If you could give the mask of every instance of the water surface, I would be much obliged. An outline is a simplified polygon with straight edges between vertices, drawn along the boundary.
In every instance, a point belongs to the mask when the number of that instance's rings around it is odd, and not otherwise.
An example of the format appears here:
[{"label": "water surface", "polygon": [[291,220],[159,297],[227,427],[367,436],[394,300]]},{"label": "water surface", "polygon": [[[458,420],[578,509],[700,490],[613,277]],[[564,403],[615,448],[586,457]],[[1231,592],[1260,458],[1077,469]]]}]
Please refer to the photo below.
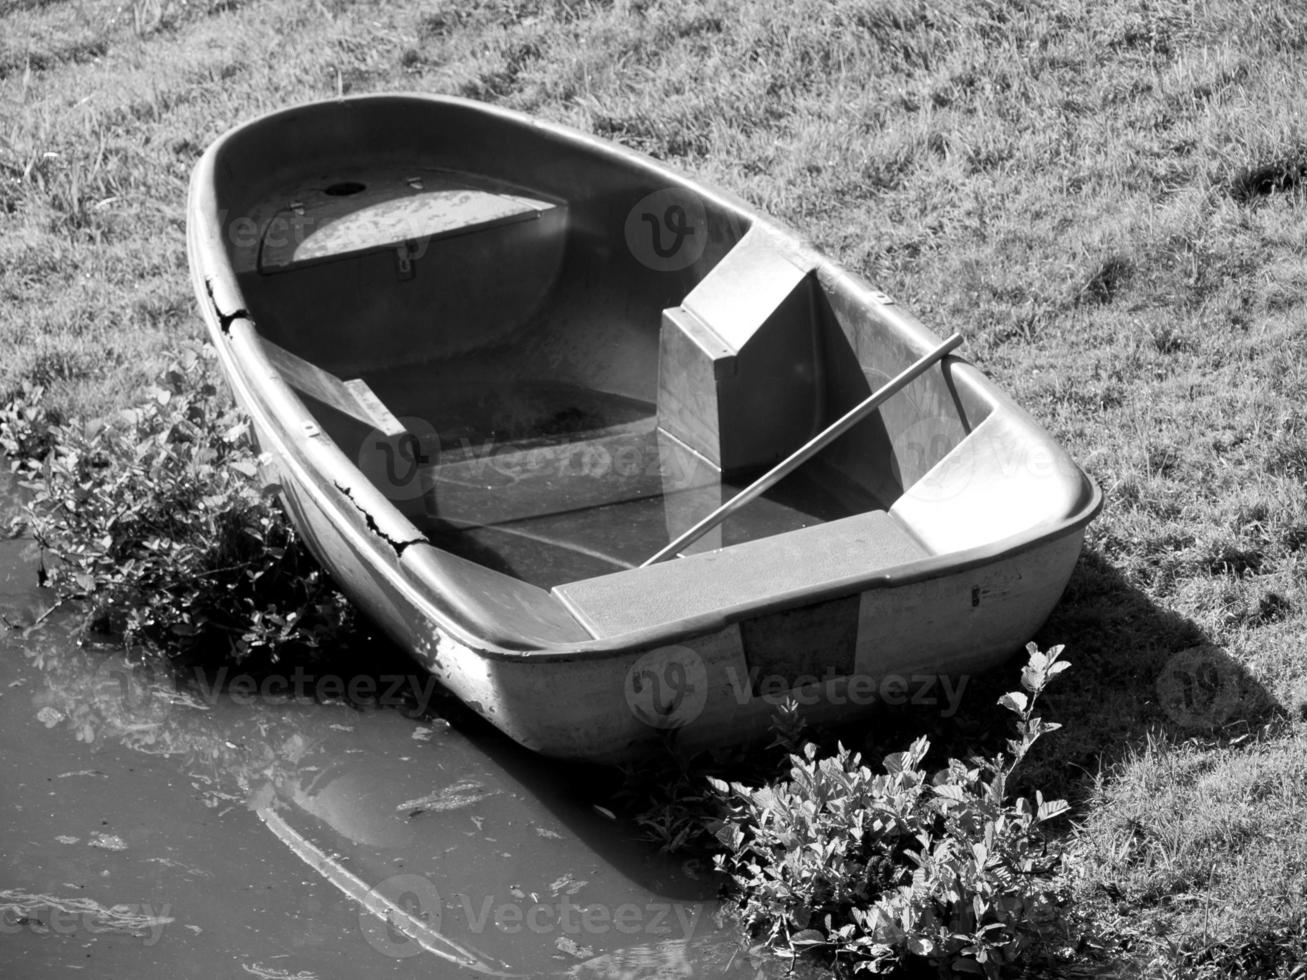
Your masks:
[{"label": "water surface", "polygon": [[[39,630],[0,629],[0,929],[8,977],[82,976],[151,978],[249,976],[281,980],[373,976],[753,977],[759,968],[733,926],[718,921],[717,884],[708,870],[661,856],[604,807],[600,780],[527,754],[485,726],[416,712],[429,693],[426,676],[402,670],[378,651],[358,651],[372,672],[242,678],[236,674],[171,673],[132,664],[119,652],[80,648],[67,617],[57,612]],[[40,616],[50,599],[37,589],[30,543],[0,540],[0,611],[18,628]],[[350,684],[366,707],[347,704]]]}]

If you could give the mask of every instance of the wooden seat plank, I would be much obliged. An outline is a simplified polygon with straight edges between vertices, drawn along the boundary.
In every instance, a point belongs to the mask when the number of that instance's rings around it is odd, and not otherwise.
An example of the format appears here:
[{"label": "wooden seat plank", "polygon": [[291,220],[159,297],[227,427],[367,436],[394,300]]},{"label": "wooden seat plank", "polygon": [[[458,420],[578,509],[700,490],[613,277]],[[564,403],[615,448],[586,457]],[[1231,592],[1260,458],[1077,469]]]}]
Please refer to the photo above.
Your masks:
[{"label": "wooden seat plank", "polygon": [[363,379],[344,380],[266,339],[261,338],[264,353],[280,377],[293,388],[342,413],[368,425],[386,436],[399,436],[408,431],[382,402]]},{"label": "wooden seat plank", "polygon": [[927,557],[929,553],[892,517],[883,511],[872,511],[709,552],[685,555],[676,561],[635,568],[555,587],[553,591],[596,638],[610,638],[689,620],[696,616],[714,614],[755,601],[772,601],[790,592],[810,591]]}]

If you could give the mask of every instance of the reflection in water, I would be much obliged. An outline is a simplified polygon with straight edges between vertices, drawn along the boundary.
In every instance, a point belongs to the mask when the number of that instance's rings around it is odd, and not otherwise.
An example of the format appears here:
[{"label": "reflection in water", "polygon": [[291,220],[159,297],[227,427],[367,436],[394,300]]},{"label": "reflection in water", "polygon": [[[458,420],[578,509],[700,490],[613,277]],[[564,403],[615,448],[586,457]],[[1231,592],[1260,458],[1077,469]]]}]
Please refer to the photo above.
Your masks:
[{"label": "reflection in water", "polygon": [[[0,840],[0,905],[6,931],[26,930],[34,976],[52,975],[89,956],[102,976],[174,976],[195,959],[228,964],[237,975],[310,978],[335,975],[448,976],[456,963],[473,975],[603,978],[756,976],[760,965],[743,951],[736,930],[719,923],[713,876],[651,853],[628,827],[605,818],[567,782],[575,777],[486,733],[463,734],[438,720],[288,696],[239,696],[202,675],[186,676],[76,647],[67,625],[56,618],[24,642],[0,640],[0,751],[8,838]],[[33,946],[43,918],[76,925],[58,935],[69,945]],[[14,612],[15,595],[0,583],[0,602]],[[780,975],[784,964],[768,960],[766,975]]]},{"label": "reflection in water", "polygon": [[[261,808],[258,812],[264,822],[299,858],[359,904],[375,918],[364,922],[364,933],[370,944],[395,957],[413,955],[421,950],[484,975],[503,977],[516,976],[503,961],[488,963],[482,954],[447,939],[440,933],[442,898],[431,879],[418,875],[394,875],[375,886],[371,886],[345,867],[339,859],[326,853],[297,831],[273,809]],[[405,908],[405,898],[417,898],[417,909]]]}]

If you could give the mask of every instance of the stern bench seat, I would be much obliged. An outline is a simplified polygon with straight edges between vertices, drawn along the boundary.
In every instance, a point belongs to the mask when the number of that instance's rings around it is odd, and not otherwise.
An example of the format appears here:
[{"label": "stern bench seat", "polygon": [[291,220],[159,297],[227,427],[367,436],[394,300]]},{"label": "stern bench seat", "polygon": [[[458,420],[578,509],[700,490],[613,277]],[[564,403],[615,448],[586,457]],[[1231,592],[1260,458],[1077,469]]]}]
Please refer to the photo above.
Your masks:
[{"label": "stern bench seat", "polygon": [[682,622],[697,616],[723,614],[746,603],[783,597],[787,594],[821,588],[928,557],[930,553],[907,532],[900,523],[884,511],[871,511],[714,551],[684,555],[679,559],[556,586],[552,591],[596,638],[605,639]]}]

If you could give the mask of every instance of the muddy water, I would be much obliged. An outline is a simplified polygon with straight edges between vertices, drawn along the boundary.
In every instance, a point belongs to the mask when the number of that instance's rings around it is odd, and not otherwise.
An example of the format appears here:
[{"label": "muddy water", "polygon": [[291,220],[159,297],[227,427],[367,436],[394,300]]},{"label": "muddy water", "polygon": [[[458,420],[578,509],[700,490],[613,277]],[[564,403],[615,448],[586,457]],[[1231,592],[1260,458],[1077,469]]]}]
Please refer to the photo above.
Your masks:
[{"label": "muddy water", "polygon": [[[705,870],[660,858],[624,823],[601,810],[583,776],[528,755],[484,727],[450,726],[433,715],[386,703],[385,688],[403,683],[421,689],[423,677],[375,673],[342,677],[295,675],[249,682],[229,675],[168,676],[129,664],[117,653],[79,649],[66,622],[54,616],[35,632],[0,630],[0,963],[3,976],[26,978],[80,976],[145,978],[210,977],[311,978],[392,976],[753,977],[759,968],[732,927],[719,922],[715,880]],[[38,592],[28,544],[3,540],[0,544],[0,611],[16,626],[32,622],[49,600]],[[360,708],[337,699],[350,680],[373,706]]]}]

